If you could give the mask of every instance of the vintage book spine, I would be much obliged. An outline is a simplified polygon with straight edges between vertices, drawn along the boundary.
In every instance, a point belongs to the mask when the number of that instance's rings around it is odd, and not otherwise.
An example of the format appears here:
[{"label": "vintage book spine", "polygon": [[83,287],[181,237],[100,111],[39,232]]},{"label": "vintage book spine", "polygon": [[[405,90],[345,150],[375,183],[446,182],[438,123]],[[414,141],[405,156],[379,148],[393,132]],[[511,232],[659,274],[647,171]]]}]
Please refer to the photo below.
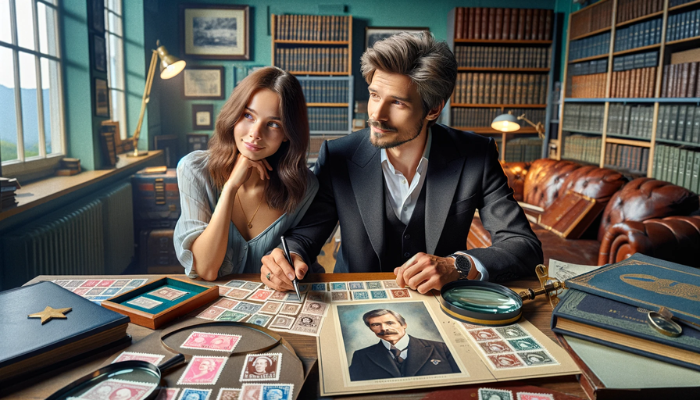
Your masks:
[{"label": "vintage book spine", "polygon": [[692,169],[694,165],[694,151],[688,149],[686,156],[685,176],[683,178],[683,187],[687,189],[692,191],[692,181],[693,173]]},{"label": "vintage book spine", "polygon": [[456,11],[455,37],[457,39],[463,39],[464,19],[464,8],[462,7],[458,7],[457,6]]},{"label": "vintage book spine", "polygon": [[691,179],[690,186],[690,190],[696,193],[700,192],[700,152],[694,150],[693,155],[693,162]]},{"label": "vintage book spine", "polygon": [[485,37],[482,37],[482,29],[481,20],[482,8],[472,8],[473,12],[474,11],[473,15],[474,19],[474,39],[485,39]]},{"label": "vintage book spine", "polygon": [[676,125],[676,129],[675,136],[670,139],[678,141],[683,141],[685,128],[686,124],[686,120],[688,105],[680,105],[679,108],[678,119]]},{"label": "vintage book spine", "polygon": [[519,16],[521,11],[520,9],[511,9],[510,23],[508,39],[513,40],[517,39],[518,27]]},{"label": "vintage book spine", "polygon": [[526,10],[522,9],[520,9],[518,13],[518,18],[517,31],[516,40],[524,40],[525,31],[525,26]]},{"label": "vintage book spine", "polygon": [[686,168],[688,149],[680,149],[679,155],[677,176],[673,183],[679,186],[684,186],[685,172],[685,166]]},{"label": "vintage book spine", "polygon": [[513,11],[509,8],[505,8],[503,11],[503,19],[502,26],[501,39],[506,40],[508,40],[510,36],[510,29],[511,11]]},{"label": "vintage book spine", "polygon": [[693,126],[691,130],[691,133],[690,142],[696,144],[700,143],[700,107],[695,107],[694,114],[693,122]]},{"label": "vintage book spine", "polygon": [[[501,38],[503,21],[503,11],[505,11],[501,8],[497,8],[496,10],[495,8],[495,14],[493,26],[494,26],[493,31],[493,39],[498,40],[502,39]],[[491,32],[491,26],[488,31]]]},{"label": "vintage book spine", "polygon": [[526,9],[525,12],[524,29],[523,36],[523,40],[532,40],[532,28],[533,10],[531,9]]},{"label": "vintage book spine", "polygon": [[481,38],[484,39],[488,39],[489,19],[489,15],[490,13],[488,8],[482,8],[481,15]]},{"label": "vintage book spine", "polygon": [[463,8],[464,19],[465,23],[464,25],[465,35],[464,33],[466,39],[474,39],[474,8]]}]

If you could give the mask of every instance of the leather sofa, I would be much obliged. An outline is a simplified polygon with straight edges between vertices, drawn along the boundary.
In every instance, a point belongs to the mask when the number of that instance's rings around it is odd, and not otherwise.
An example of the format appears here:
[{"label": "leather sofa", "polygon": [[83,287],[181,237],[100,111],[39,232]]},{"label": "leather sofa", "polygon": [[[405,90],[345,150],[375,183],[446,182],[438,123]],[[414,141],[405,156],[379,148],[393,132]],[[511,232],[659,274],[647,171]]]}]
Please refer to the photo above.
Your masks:
[{"label": "leather sofa", "polygon": [[[630,182],[620,173],[610,169],[580,164],[570,161],[542,159],[531,162],[504,163],[503,167],[516,200],[541,208],[534,211],[524,206],[534,232],[541,241],[546,265],[550,258],[571,263],[587,265],[601,265],[622,260],[637,252],[663,259],[693,266],[700,267],[700,258],[695,255],[700,244],[700,216],[690,215],[698,211],[698,196],[680,186],[650,178],[637,178]],[[606,205],[604,210],[580,239],[565,239],[536,224],[537,214],[546,212],[556,199],[566,194],[570,189]],[[467,249],[491,246],[491,238],[476,214],[467,241]]]}]

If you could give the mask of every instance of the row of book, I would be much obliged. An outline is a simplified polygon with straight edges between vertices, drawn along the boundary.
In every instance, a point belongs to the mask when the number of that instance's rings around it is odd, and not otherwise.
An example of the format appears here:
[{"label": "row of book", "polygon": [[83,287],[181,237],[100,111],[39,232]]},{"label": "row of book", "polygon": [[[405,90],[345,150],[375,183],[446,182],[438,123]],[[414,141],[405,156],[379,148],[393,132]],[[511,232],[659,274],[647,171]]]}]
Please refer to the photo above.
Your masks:
[{"label": "row of book", "polygon": [[614,50],[616,52],[657,44],[661,42],[661,32],[663,22],[661,18],[654,19],[635,24],[622,28],[616,30]]},{"label": "row of book", "polygon": [[603,129],[604,115],[604,105],[600,104],[572,104],[570,103],[565,105],[563,114],[562,129],[567,131],[582,132],[589,132],[602,133]]},{"label": "row of book", "polygon": [[628,136],[632,137],[650,139],[652,134],[654,106],[637,105],[635,106],[615,103],[610,105],[608,113],[607,135],[611,135]]},{"label": "row of book", "polygon": [[551,40],[553,10],[539,9],[481,8],[472,8],[458,7],[456,10],[455,39],[517,40]]},{"label": "row of book", "polygon": [[666,39],[667,42],[700,36],[700,9],[678,14],[668,16]]},{"label": "row of book", "polygon": [[507,141],[505,149],[504,158],[505,162],[529,162],[541,158],[542,139],[535,137],[528,138],[515,138]]},{"label": "row of book", "polygon": [[653,169],[652,174],[654,178],[666,181],[683,187],[695,193],[700,193],[700,183],[698,174],[700,173],[700,151],[664,145],[656,145],[655,149]]},{"label": "row of book", "polygon": [[459,67],[480,67],[503,68],[548,68],[550,64],[551,51],[550,47],[499,47],[477,46],[456,46],[455,51],[455,55]]},{"label": "row of book", "polygon": [[275,32],[277,40],[302,41],[347,41],[349,38],[350,24],[350,16],[328,16],[306,15],[277,15],[276,19]]},{"label": "row of book", "polygon": [[698,62],[665,65],[664,67],[662,80],[661,97],[681,98],[688,97],[700,97],[700,84],[698,84]]},{"label": "row of book", "polygon": [[600,73],[598,74],[594,74],[570,77],[571,83],[568,87],[570,91],[570,98],[600,98],[605,97],[605,88],[607,76],[607,73]]},{"label": "row of book", "polygon": [[576,134],[572,134],[564,138],[564,142],[562,158],[566,159],[579,161],[598,165],[600,161],[602,138]]},{"label": "row of book", "polygon": [[310,131],[324,131],[326,132],[345,131],[350,131],[349,122],[348,108],[324,107],[308,107],[308,114]]},{"label": "row of book", "polygon": [[652,51],[650,52],[640,53],[614,57],[613,62],[613,71],[620,71],[629,70],[637,68],[655,67],[658,66],[658,51]]},{"label": "row of book", "polygon": [[600,60],[596,60],[585,62],[571,64],[569,67],[568,72],[570,76],[576,76],[594,74],[603,73],[607,73],[608,62],[607,58]]},{"label": "row of book", "polygon": [[624,22],[654,13],[662,11],[664,6],[664,0],[618,0],[618,7],[616,17],[618,23]]},{"label": "row of book", "polygon": [[655,82],[657,71],[657,67],[651,67],[647,68],[640,68],[612,73],[610,96],[612,98],[649,98],[654,97]]},{"label": "row of book", "polygon": [[648,166],[649,152],[649,148],[614,143],[610,144],[607,144],[605,151],[605,160],[604,164],[607,168],[627,170],[634,174],[646,174]]},{"label": "row of book", "polygon": [[700,144],[700,107],[689,105],[660,105],[657,121],[657,132],[656,137],[660,139],[691,143]]},{"label": "row of book", "polygon": [[538,74],[513,74],[491,73],[459,73],[452,99],[453,104],[545,104],[546,100],[548,75]]},{"label": "row of book", "polygon": [[307,103],[347,103],[349,98],[349,82],[346,80],[299,80]]},{"label": "row of book", "polygon": [[544,122],[545,118],[545,109],[505,109],[505,111],[500,108],[454,108],[451,112],[452,126],[457,127],[490,127],[494,119],[501,114],[509,112],[516,117],[525,114],[526,118],[535,123],[540,122]]},{"label": "row of book", "polygon": [[0,177],[0,210],[5,209],[16,206],[18,204],[16,200],[16,190],[22,188],[16,178],[9,179],[11,178]]},{"label": "row of book", "polygon": [[347,47],[343,48],[315,48],[307,47],[285,48],[276,47],[275,52],[275,66],[288,71],[303,73],[304,72],[348,72],[349,51]]},{"label": "row of book", "polygon": [[611,0],[606,2],[601,2],[591,7],[585,8],[576,13],[571,15],[570,32],[571,38],[575,38],[589,33],[610,27],[612,22],[613,3]]},{"label": "row of book", "polygon": [[610,45],[611,33],[608,32],[577,40],[572,40],[569,45],[569,60],[576,60],[608,53]]},{"label": "row of book", "polygon": [[669,3],[669,8],[677,6],[691,2],[696,0],[670,0]]}]

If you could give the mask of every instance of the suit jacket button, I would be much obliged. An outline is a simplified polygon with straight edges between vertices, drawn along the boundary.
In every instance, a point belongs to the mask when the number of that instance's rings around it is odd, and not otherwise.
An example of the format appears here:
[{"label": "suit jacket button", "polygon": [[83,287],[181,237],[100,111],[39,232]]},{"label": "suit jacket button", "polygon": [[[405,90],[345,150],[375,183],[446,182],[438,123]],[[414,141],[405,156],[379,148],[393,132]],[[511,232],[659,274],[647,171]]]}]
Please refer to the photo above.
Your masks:
[{"label": "suit jacket button", "polygon": [[406,258],[410,257],[410,253],[409,252],[405,252],[404,255],[405,259]]},{"label": "suit jacket button", "polygon": [[406,240],[410,239],[411,235],[410,234],[406,234],[405,236],[404,234],[404,239],[408,239]]}]

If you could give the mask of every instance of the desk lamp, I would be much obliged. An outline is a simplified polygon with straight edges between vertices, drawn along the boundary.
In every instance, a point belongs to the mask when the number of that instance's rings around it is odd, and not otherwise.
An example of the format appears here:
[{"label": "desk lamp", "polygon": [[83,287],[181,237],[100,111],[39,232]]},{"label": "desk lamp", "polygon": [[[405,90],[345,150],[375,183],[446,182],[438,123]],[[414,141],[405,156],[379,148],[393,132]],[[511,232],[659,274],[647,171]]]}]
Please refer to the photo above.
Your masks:
[{"label": "desk lamp", "polygon": [[511,132],[519,130],[521,127],[520,121],[524,121],[535,128],[540,138],[543,138],[544,126],[540,121],[536,124],[531,121],[525,117],[525,114],[523,114],[517,118],[509,112],[498,116],[492,121],[491,127],[502,132]]}]

